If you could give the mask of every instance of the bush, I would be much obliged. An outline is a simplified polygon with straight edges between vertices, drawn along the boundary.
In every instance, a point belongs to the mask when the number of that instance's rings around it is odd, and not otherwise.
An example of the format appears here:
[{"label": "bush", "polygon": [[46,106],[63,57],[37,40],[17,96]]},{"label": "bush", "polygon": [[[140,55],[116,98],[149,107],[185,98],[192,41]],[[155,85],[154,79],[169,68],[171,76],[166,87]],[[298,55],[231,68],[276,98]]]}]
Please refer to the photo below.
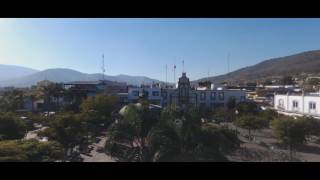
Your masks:
[{"label": "bush", "polygon": [[5,141],[0,141],[0,162],[50,162],[63,159],[64,152],[62,146],[58,143],[53,141],[47,142],[39,142],[35,140],[9,140]]},{"label": "bush", "polygon": [[18,117],[11,113],[1,113],[0,116],[0,135],[2,139],[6,139],[9,140],[14,139],[18,139],[23,138],[27,130],[27,126],[26,126],[25,122]]}]

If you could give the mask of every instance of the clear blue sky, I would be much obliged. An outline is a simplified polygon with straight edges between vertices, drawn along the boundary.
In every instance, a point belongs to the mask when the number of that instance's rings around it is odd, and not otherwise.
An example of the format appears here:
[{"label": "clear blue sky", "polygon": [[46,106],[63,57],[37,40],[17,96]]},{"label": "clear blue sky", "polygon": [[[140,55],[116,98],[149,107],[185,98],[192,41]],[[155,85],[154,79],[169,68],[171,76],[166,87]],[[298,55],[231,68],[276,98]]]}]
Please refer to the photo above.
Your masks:
[{"label": "clear blue sky", "polygon": [[267,59],[289,55],[310,50],[320,49],[320,19],[155,19],[148,19],[0,19],[0,64],[10,64],[24,66],[42,70],[49,68],[69,68],[88,73],[96,73],[101,71],[102,54],[105,54],[106,74],[111,75],[123,74],[134,75],[142,75],[161,80],[165,80],[165,65],[168,64],[168,80],[173,81],[172,67],[176,62],[177,68],[177,76],[181,74],[181,61],[185,60],[185,69],[191,80],[207,76],[209,70],[211,76],[227,73],[227,54],[230,53],[230,71],[254,64]]}]

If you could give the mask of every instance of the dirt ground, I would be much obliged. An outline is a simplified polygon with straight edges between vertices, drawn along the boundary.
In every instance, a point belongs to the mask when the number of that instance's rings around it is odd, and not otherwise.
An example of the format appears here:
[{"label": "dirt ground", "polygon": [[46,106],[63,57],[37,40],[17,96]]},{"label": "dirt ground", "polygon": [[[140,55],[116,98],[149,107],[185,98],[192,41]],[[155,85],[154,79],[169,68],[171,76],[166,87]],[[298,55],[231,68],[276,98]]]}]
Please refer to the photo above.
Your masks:
[{"label": "dirt ground", "polygon": [[83,162],[117,162],[113,158],[109,156],[103,151],[100,152],[99,149],[104,149],[105,144],[107,140],[107,138],[105,134],[103,136],[97,137],[100,139],[98,143],[94,143],[92,144],[93,148],[90,153],[89,156],[84,154],[81,154],[81,156],[83,160]]},{"label": "dirt ground", "polygon": [[[252,141],[249,141],[246,135],[248,135],[248,131],[244,129],[236,128],[233,124],[229,123],[225,125],[227,125],[231,128],[239,130],[239,139],[243,142],[240,148],[233,153],[227,156],[230,161],[243,162],[249,161],[254,162],[286,162],[290,161],[288,149],[277,142],[277,140],[273,137],[271,129],[265,129],[253,132],[254,138]],[[308,143],[299,148],[293,155],[293,161],[300,162],[320,162],[320,145],[313,142],[308,142]]]}]

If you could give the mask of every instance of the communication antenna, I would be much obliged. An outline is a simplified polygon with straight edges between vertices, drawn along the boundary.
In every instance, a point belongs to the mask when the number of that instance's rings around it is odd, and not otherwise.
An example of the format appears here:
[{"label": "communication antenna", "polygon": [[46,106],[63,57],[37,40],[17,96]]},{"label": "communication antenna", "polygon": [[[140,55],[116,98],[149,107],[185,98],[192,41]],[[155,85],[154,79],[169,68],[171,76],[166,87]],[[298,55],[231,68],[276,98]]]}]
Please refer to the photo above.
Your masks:
[{"label": "communication antenna", "polygon": [[105,71],[104,58],[104,54],[102,54],[102,68],[101,66],[102,70],[102,77],[103,75],[102,79],[104,83],[104,75]]},{"label": "communication antenna", "polygon": [[175,64],[173,68],[174,74],[174,87],[176,83],[176,81],[175,74],[176,66]]},{"label": "communication antenna", "polygon": [[[227,68],[228,74],[227,72],[228,79],[230,77],[229,72],[230,74],[230,53],[228,53],[227,60]],[[230,82],[229,84],[229,79],[227,81],[229,87]]]},{"label": "communication antenna", "polygon": [[166,82],[165,86],[167,87],[167,68],[168,68],[166,63]]},{"label": "communication antenna", "polygon": [[228,70],[227,68],[228,72],[229,75],[230,71],[230,53],[228,53],[227,60],[227,64],[228,68],[227,66]]}]

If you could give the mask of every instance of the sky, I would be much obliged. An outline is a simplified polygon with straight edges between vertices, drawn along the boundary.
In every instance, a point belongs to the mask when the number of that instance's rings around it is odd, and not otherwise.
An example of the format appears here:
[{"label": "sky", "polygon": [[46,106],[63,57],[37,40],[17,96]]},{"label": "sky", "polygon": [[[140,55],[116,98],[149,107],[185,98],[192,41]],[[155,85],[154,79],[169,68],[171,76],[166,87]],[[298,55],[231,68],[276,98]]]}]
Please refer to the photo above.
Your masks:
[{"label": "sky", "polygon": [[89,19],[28,19],[24,18],[18,19],[0,19],[0,64],[18,65],[41,70],[52,68],[68,68],[87,73],[101,73],[102,54],[104,54],[106,74],[111,75],[123,74],[145,76],[166,81],[166,63],[168,67],[167,80],[173,82],[173,65],[177,64],[176,77],[180,76],[182,71],[182,61],[184,61],[184,69],[191,80],[228,73],[228,53],[229,55],[229,71],[252,65],[268,59],[285,56],[307,51],[320,49],[320,19],[242,19],[238,18],[230,19],[207,18],[201,19],[196,18],[170,19],[149,18],[141,19],[105,18]]}]

